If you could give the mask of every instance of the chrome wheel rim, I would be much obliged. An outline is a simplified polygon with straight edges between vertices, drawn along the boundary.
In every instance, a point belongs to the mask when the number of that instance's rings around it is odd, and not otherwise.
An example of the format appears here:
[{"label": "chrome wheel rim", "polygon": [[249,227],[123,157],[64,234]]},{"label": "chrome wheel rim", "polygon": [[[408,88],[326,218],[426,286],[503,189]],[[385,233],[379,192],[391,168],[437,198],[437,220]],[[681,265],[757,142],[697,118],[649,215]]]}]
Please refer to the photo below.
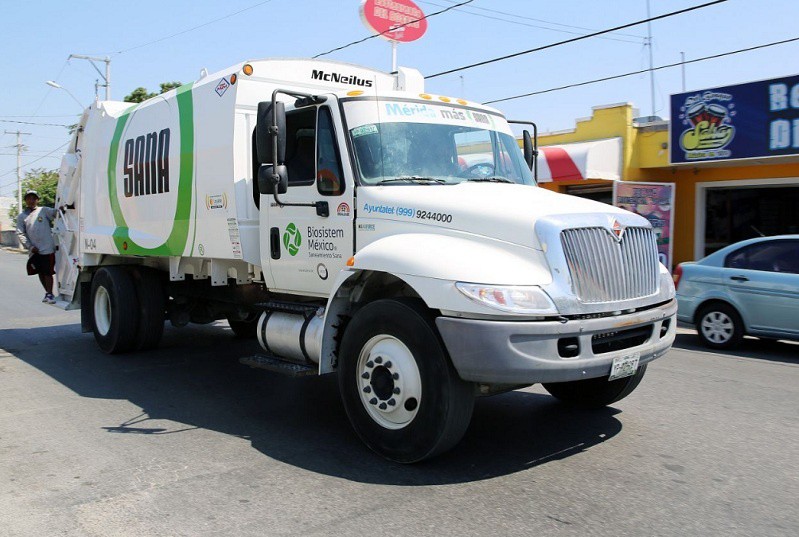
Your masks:
[{"label": "chrome wheel rim", "polygon": [[717,344],[724,344],[732,339],[734,332],[734,325],[731,317],[724,313],[719,311],[712,311],[704,316],[701,323],[701,330],[706,339]]},{"label": "chrome wheel rim", "polygon": [[94,309],[94,316],[95,326],[100,334],[104,336],[110,331],[112,315],[111,310],[111,303],[109,294],[105,288],[100,285],[95,292]]},{"label": "chrome wheel rim", "polygon": [[399,339],[389,335],[377,335],[368,340],[360,352],[356,369],[356,382],[362,404],[371,418],[383,428],[395,430],[400,429],[411,423],[417,414],[421,403],[422,389],[420,372],[412,353]]}]

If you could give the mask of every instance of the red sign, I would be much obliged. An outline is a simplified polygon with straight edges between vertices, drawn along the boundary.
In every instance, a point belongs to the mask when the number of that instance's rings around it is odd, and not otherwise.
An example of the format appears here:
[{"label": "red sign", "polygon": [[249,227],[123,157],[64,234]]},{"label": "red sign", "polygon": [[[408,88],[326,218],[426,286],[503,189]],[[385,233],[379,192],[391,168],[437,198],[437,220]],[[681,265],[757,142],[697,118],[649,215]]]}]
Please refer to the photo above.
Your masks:
[{"label": "red sign", "polygon": [[421,38],[427,30],[427,22],[421,9],[412,0],[363,0],[360,7],[361,18],[365,25],[374,32],[384,38],[391,41],[410,42]]}]

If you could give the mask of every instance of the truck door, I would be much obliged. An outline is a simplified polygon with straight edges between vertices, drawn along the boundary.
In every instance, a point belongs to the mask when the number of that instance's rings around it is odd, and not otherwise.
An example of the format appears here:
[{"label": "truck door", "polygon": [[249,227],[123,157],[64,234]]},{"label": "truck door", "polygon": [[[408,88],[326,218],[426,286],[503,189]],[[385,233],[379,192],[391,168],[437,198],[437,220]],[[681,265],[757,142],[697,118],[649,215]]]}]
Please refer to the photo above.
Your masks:
[{"label": "truck door", "polygon": [[262,197],[261,210],[266,212],[270,246],[270,269],[276,291],[328,296],[337,275],[354,252],[353,221],[354,179],[346,154],[346,134],[343,130],[338,108],[325,105],[317,107],[309,107],[287,112],[286,166],[288,171],[288,192],[279,196],[282,203],[299,203],[328,202],[329,216],[320,216],[314,207],[278,206],[272,196]]}]

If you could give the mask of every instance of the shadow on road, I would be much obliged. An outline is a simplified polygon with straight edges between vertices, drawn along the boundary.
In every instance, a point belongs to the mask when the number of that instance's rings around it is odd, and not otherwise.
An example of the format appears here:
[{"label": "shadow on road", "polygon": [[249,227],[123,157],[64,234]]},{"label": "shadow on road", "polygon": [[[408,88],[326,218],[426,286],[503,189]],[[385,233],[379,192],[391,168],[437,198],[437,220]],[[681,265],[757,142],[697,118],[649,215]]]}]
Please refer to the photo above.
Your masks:
[{"label": "shadow on road", "polygon": [[674,347],[679,349],[714,353],[725,356],[749,358],[774,362],[799,364],[799,345],[795,342],[766,340],[762,340],[752,337],[745,337],[738,348],[731,350],[717,351],[704,346],[695,332],[677,334]]},{"label": "shadow on road", "polygon": [[[509,474],[575,455],[618,434],[623,425],[614,416],[620,411],[610,408],[592,412],[569,410],[548,396],[517,391],[478,400],[470,429],[461,443],[452,451],[427,463],[405,466],[391,463],[370,452],[356,437],[340,404],[335,375],[291,379],[239,365],[237,358],[257,349],[257,342],[235,339],[227,326],[192,327],[184,329],[167,329],[161,349],[144,354],[106,356],[97,349],[91,334],[81,334],[79,325],[0,330],[0,339],[7,350],[83,397],[127,400],[142,409],[103,427],[111,434],[173,434],[198,427],[249,439],[253,447],[267,456],[308,470],[359,482],[414,486],[475,481]],[[165,426],[165,419],[179,424]]]}]

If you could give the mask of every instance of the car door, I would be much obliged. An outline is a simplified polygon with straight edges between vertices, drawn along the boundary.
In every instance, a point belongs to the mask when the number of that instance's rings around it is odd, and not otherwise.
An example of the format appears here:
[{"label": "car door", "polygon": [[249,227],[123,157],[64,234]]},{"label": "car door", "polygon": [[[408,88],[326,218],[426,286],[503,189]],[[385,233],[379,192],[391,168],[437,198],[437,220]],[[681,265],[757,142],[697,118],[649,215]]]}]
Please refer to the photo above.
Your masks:
[{"label": "car door", "polygon": [[776,335],[799,336],[799,240],[783,239],[760,242],[746,246],[729,254],[725,260],[725,283],[731,296],[738,305],[751,332]]},{"label": "car door", "polygon": [[276,291],[298,294],[325,296],[329,294],[337,275],[354,252],[353,229],[353,201],[354,183],[350,167],[344,158],[345,137],[337,109],[329,105],[317,106],[287,112],[286,122],[287,130],[286,166],[288,171],[288,191],[278,197],[282,203],[327,203],[329,215],[318,214],[317,208],[306,206],[279,206],[272,197],[265,197],[266,202],[261,204],[262,211],[266,208],[270,240],[270,270]]}]

